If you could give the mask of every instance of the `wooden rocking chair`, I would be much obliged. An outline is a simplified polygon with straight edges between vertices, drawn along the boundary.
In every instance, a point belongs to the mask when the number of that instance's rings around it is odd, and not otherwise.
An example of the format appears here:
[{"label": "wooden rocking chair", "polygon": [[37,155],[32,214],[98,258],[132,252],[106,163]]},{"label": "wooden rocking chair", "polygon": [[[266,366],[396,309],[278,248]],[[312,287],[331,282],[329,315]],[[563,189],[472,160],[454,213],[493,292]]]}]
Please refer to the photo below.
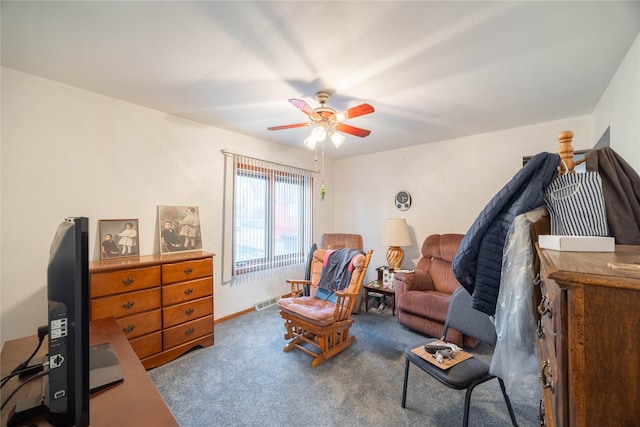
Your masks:
[{"label": "wooden rocking chair", "polygon": [[[279,301],[280,314],[285,321],[286,332],[284,336],[286,340],[290,340],[284,348],[285,353],[296,348],[314,357],[310,366],[315,367],[347,348],[356,338],[348,333],[354,320],[350,317],[358,297],[373,250],[369,250],[366,255],[360,252],[354,256],[349,263],[351,270],[351,276],[348,286],[342,290],[335,291],[335,302],[326,299],[321,299],[316,296],[325,260],[332,252],[344,251],[344,248],[337,251],[319,249],[314,252],[311,267],[311,280],[287,280],[291,285],[292,296]],[[311,296],[302,296],[303,285],[311,285]]]}]

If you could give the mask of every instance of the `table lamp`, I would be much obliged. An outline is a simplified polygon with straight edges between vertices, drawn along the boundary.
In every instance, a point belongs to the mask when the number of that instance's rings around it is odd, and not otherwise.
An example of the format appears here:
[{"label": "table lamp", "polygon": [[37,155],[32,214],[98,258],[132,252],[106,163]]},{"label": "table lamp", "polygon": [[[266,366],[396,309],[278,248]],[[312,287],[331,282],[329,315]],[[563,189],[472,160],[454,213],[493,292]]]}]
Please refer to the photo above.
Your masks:
[{"label": "table lamp", "polygon": [[404,253],[401,246],[407,246],[411,244],[411,240],[406,222],[406,220],[402,218],[390,218],[386,220],[383,238],[383,244],[389,246],[386,255],[389,266],[395,270],[401,269]]}]

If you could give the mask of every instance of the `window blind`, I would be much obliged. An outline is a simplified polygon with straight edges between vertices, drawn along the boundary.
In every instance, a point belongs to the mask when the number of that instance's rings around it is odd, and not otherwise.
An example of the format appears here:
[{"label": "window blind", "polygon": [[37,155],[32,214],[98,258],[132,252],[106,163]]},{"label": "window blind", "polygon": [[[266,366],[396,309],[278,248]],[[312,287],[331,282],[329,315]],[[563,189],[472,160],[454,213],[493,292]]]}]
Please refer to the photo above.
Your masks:
[{"label": "window blind", "polygon": [[312,225],[312,172],[307,170],[232,153],[225,152],[225,176],[223,266],[223,280],[228,281],[251,273],[264,272],[275,269],[303,264],[308,250],[311,244]]}]

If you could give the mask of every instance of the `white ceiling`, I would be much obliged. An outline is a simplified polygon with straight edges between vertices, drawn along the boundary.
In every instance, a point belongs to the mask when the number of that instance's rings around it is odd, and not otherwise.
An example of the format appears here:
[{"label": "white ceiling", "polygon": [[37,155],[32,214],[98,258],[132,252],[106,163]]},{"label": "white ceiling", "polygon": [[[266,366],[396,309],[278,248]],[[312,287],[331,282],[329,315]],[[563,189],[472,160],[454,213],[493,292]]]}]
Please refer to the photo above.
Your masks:
[{"label": "white ceiling", "polygon": [[290,98],[302,98],[315,108],[315,93],[326,88],[335,93],[328,104],[339,111],[367,101],[377,112],[349,120],[349,124],[373,131],[366,139],[350,136],[338,150],[327,146],[327,155],[338,158],[352,156],[581,115],[590,114],[640,30],[640,1],[506,1],[502,2],[406,1],[177,1],[173,2],[139,1],[42,1],[1,1],[2,65],[252,137],[301,148],[309,127],[269,132],[266,127],[306,121],[306,116],[286,101]]}]

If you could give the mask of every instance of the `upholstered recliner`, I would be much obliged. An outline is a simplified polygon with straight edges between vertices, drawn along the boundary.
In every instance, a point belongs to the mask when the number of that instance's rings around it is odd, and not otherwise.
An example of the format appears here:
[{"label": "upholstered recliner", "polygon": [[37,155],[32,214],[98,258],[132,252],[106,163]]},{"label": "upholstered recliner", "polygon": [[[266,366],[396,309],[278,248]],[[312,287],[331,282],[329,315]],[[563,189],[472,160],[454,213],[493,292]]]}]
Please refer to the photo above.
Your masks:
[{"label": "upholstered recliner", "polygon": [[[411,329],[432,337],[440,337],[443,331],[451,296],[455,290],[461,286],[453,274],[451,263],[463,238],[463,234],[435,234],[427,237],[422,245],[421,252],[422,256],[417,263],[415,270],[411,273],[398,272],[394,274],[395,302],[398,322]],[[463,346],[463,337],[460,332],[450,329],[447,336],[447,341]],[[474,346],[476,341],[469,338],[464,344]]]},{"label": "upholstered recliner", "polygon": [[[367,251],[366,255],[360,251],[354,256],[345,259],[347,267],[351,275],[348,282],[344,280],[346,286],[333,294],[325,295],[320,299],[316,294],[320,293],[318,287],[323,273],[330,277],[335,277],[328,272],[330,268],[322,269],[327,263],[330,252],[335,252],[337,257],[341,250],[335,251],[319,249],[314,252],[311,267],[311,280],[287,280],[291,285],[291,297],[283,298],[278,302],[281,317],[285,320],[285,338],[288,342],[284,349],[285,353],[296,348],[314,357],[310,366],[314,367],[349,347],[355,338],[349,333],[350,328],[354,321],[351,315],[359,293],[371,258],[372,250]],[[311,291],[311,296],[302,296],[303,285],[310,285]],[[341,251],[350,251],[345,248]]]}]

